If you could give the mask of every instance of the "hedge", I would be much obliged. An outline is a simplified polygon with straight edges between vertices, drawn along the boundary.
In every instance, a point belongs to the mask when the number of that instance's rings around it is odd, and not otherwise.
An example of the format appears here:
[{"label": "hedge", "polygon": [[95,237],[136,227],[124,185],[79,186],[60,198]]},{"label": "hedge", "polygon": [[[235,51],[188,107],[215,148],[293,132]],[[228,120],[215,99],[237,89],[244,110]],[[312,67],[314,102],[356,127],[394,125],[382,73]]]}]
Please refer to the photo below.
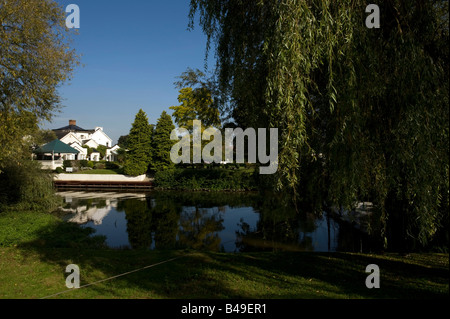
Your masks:
[{"label": "hedge", "polygon": [[258,183],[258,175],[257,170],[239,170],[217,169],[191,169],[175,168],[156,172],[154,178],[154,185],[156,188],[167,189],[200,190],[256,190]]}]

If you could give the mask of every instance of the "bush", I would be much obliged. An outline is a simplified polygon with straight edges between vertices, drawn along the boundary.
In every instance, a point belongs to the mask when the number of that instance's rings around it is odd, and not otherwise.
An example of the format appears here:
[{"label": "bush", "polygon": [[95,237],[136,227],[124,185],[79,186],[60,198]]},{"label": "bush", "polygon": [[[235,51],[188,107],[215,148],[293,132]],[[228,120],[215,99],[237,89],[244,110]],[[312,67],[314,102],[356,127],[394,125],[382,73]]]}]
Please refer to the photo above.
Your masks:
[{"label": "bush", "polygon": [[56,173],[60,174],[64,172],[64,169],[61,167],[57,167],[56,169]]},{"label": "bush", "polygon": [[71,163],[73,169],[74,167],[74,171],[77,171],[81,166],[80,161],[76,160],[72,160]]},{"label": "bush", "polygon": [[105,164],[103,163],[97,163],[94,165],[95,169],[105,169]]},{"label": "bush", "polygon": [[72,162],[69,160],[64,160],[63,162],[63,166],[64,170],[69,167],[72,167]]},{"label": "bush", "polygon": [[88,161],[87,166],[87,167],[92,169],[93,167],[94,169],[94,163],[92,161]]},{"label": "bush", "polygon": [[120,167],[117,163],[111,162],[105,162],[105,167],[108,169],[119,169]]},{"label": "bush", "polygon": [[125,163],[124,166],[124,173],[125,175],[134,176],[138,176],[146,173],[147,170],[143,171],[142,167],[143,168],[146,164],[148,169],[148,165],[144,160],[136,158],[128,158]]},{"label": "bush", "polygon": [[80,160],[80,167],[82,168],[89,167],[88,165],[88,161],[86,160]]},{"label": "bush", "polygon": [[42,170],[37,162],[29,160],[23,160],[19,163],[10,163],[2,169],[2,173],[0,173],[0,212],[2,209],[15,210],[35,210],[50,211],[56,208],[61,203],[55,194],[53,184],[52,175]]}]

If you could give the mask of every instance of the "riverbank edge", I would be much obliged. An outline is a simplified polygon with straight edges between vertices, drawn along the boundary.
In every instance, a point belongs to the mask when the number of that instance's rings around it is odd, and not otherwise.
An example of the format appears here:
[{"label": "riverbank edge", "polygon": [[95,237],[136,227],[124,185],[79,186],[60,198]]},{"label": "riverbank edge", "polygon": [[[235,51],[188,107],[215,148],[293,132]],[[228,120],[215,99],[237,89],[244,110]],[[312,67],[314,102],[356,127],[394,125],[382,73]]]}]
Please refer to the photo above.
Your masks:
[{"label": "riverbank edge", "polygon": [[99,182],[150,182],[154,180],[153,178],[146,175],[142,175],[134,177],[135,176],[131,176],[120,174],[77,174],[75,173],[71,174],[67,174],[64,173],[60,174],[55,174],[53,178],[54,181],[67,181],[74,182],[78,181],[83,182],[90,182],[94,181]]},{"label": "riverbank edge", "polygon": [[224,188],[188,187],[179,187],[181,186],[171,187],[157,186],[158,181],[154,176],[146,175],[146,174],[134,177],[122,174],[87,174],[65,173],[53,175],[54,185],[58,188],[69,188],[73,187],[78,189],[81,187],[88,189],[97,189],[103,185],[103,188],[135,188],[141,184],[145,186],[146,189],[159,190],[185,191],[208,192],[220,191],[227,192],[257,192],[259,187],[243,188],[236,187],[234,188]]}]

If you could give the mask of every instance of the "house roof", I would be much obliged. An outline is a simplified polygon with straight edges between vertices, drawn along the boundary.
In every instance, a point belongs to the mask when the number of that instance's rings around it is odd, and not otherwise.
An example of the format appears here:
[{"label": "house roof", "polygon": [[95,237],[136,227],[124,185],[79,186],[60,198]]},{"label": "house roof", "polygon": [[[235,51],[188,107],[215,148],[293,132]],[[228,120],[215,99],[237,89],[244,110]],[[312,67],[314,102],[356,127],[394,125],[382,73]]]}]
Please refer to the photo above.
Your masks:
[{"label": "house roof", "polygon": [[90,130],[86,130],[76,125],[67,125],[67,126],[60,128],[52,130],[54,131],[88,131]]},{"label": "house roof", "polygon": [[67,126],[56,129],[53,129],[53,130],[58,138],[60,139],[66,135],[70,132],[80,132],[93,133],[96,131],[94,130],[87,130],[80,127],[76,125],[67,125]]},{"label": "house roof", "polygon": [[33,152],[36,153],[41,154],[46,153],[50,153],[54,152],[55,153],[73,153],[78,155],[79,151],[64,143],[57,139],[56,139],[40,147],[36,150]]}]

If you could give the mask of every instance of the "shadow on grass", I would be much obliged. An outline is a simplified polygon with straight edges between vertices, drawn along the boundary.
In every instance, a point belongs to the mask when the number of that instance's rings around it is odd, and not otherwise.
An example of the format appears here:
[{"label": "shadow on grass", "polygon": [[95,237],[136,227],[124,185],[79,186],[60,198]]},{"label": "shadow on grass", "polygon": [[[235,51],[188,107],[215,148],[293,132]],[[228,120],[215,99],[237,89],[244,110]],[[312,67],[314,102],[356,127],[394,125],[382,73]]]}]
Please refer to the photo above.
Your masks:
[{"label": "shadow on grass", "polygon": [[[164,299],[175,298],[179,299],[206,298],[263,298],[270,299],[281,298],[285,299],[298,298],[370,298],[407,299],[448,298],[448,255],[371,255],[339,253],[289,252],[227,253],[197,252],[182,250],[115,250],[104,247],[104,237],[92,236],[92,230],[68,223],[60,222],[40,230],[38,239],[17,246],[23,255],[27,255],[60,269],[61,280],[43,294],[43,297],[66,290],[65,281],[68,275],[65,271],[67,264],[77,264],[80,268],[82,286],[102,280],[177,257],[181,258],[104,282],[57,296],[61,298],[160,298]],[[366,276],[365,269],[368,264],[378,264],[381,274],[381,289],[368,289],[365,285]]]},{"label": "shadow on grass", "polygon": [[[261,255],[256,254],[242,255],[237,255],[233,258],[226,256],[215,256],[216,262],[228,272],[233,272],[250,280],[256,278],[267,281],[267,287],[276,287],[289,286],[290,282],[284,278],[303,278],[304,286],[310,289],[296,291],[292,294],[281,293],[275,298],[336,298],[342,298],[421,299],[448,298],[448,280],[449,276],[448,263],[446,268],[435,263],[431,265],[407,263],[406,257],[398,257],[389,260],[386,256],[339,253],[305,253],[287,252],[282,253]],[[365,273],[365,267],[370,264],[377,264],[380,269],[380,275],[381,289],[368,289],[365,285],[365,281],[369,273]],[[261,297],[270,298],[270,294]],[[449,258],[442,255],[442,259]],[[252,297],[243,295],[242,297]]]}]

